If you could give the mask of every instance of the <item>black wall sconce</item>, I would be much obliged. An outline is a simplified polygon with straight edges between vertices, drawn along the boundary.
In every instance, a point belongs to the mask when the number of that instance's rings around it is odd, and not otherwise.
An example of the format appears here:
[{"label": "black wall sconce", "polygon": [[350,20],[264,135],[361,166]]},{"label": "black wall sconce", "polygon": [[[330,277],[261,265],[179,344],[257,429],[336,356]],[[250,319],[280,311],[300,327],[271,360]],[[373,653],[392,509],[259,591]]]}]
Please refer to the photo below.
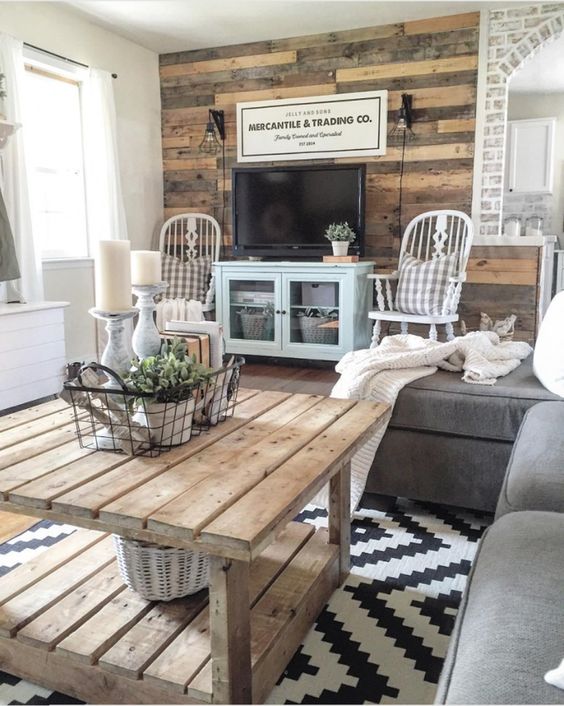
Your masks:
[{"label": "black wall sconce", "polygon": [[415,135],[412,129],[413,119],[413,114],[412,103],[413,95],[404,93],[401,96],[401,105],[398,112],[396,120],[388,135],[388,141],[392,144],[401,144],[400,170],[399,179],[398,216],[398,237],[402,238],[402,207],[403,183],[405,156],[406,142],[415,140]]},{"label": "black wall sconce", "polygon": [[[219,110],[209,109],[209,116],[204,135],[199,147],[200,152],[208,154],[216,154],[222,149],[225,138],[225,127],[224,110]],[[221,142],[217,139],[216,128],[220,138]]]},{"label": "black wall sconce", "polygon": [[226,194],[225,190],[226,178],[225,149],[225,115],[223,110],[209,109],[208,121],[205,130],[203,138],[199,146],[200,153],[214,155],[221,152],[222,185],[221,192],[221,237],[222,241],[221,246],[223,258],[225,247],[223,241],[225,228]]},{"label": "black wall sconce", "polygon": [[395,141],[402,143],[404,139],[409,140],[416,139],[412,129],[413,119],[413,112],[412,105],[413,95],[405,93],[401,95],[401,105],[398,112],[396,121],[389,133],[389,137],[393,143],[395,137]]}]

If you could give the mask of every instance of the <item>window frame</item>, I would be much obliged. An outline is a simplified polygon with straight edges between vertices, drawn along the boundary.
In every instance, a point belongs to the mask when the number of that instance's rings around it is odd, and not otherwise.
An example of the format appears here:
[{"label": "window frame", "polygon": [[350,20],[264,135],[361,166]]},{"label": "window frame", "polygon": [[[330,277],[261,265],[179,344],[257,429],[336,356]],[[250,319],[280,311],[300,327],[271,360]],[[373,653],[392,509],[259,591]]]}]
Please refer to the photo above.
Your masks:
[{"label": "window frame", "polygon": [[70,84],[76,86],[78,90],[80,113],[82,176],[84,200],[86,251],[85,255],[77,255],[45,257],[41,253],[41,261],[44,267],[50,263],[68,263],[75,262],[79,263],[93,260],[93,246],[88,225],[88,208],[83,127],[82,106],[82,90],[83,78],[88,68],[79,65],[75,65],[31,47],[24,46],[24,71],[36,74],[46,78]]}]

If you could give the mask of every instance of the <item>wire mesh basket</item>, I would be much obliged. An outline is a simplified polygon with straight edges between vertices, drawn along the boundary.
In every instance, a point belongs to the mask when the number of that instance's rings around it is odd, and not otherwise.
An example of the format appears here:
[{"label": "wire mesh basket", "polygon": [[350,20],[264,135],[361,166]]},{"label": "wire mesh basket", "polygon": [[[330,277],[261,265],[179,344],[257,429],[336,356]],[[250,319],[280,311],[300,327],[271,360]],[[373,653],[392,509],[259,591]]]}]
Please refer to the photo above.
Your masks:
[{"label": "wire mesh basket", "polygon": [[73,405],[76,431],[81,447],[136,455],[157,456],[161,453],[189,441],[193,433],[198,434],[232,415],[235,407],[243,358],[239,357],[230,361],[227,365],[212,373],[206,381],[182,387],[179,395],[166,391],[173,401],[157,401],[149,394],[130,390],[118,374],[103,365],[92,363],[81,368],[75,380],[64,383],[62,396]]},{"label": "wire mesh basket", "polygon": [[209,582],[209,558],[207,554],[186,549],[163,546],[150,543],[126,539],[118,535],[113,535],[113,541],[120,573],[127,586],[149,600],[168,601],[190,595],[207,587]]},{"label": "wire mesh basket", "polygon": [[306,343],[317,344],[336,345],[338,342],[338,328],[328,326],[332,323],[334,324],[337,320],[330,317],[317,317],[299,316],[299,324],[303,342]]},{"label": "wire mesh basket", "polygon": [[192,433],[197,434],[202,432],[232,416],[235,408],[240,381],[241,367],[246,361],[242,356],[224,357],[223,367],[213,373],[201,386],[199,392],[199,401],[194,416],[192,427]]}]

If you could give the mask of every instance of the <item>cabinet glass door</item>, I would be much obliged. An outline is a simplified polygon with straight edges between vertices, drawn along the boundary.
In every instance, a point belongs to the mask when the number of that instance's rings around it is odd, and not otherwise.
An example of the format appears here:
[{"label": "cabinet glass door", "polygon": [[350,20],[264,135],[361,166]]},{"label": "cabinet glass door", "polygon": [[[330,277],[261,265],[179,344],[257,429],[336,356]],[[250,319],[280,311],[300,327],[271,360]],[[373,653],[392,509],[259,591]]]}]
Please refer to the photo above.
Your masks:
[{"label": "cabinet glass door", "polygon": [[227,280],[228,296],[229,326],[229,338],[234,339],[252,341],[273,342],[275,338],[275,319],[276,291],[274,279],[256,280],[231,278]]},{"label": "cabinet glass door", "polygon": [[288,281],[289,293],[289,342],[311,345],[340,346],[340,319],[341,281],[321,280],[298,281],[292,280]]}]

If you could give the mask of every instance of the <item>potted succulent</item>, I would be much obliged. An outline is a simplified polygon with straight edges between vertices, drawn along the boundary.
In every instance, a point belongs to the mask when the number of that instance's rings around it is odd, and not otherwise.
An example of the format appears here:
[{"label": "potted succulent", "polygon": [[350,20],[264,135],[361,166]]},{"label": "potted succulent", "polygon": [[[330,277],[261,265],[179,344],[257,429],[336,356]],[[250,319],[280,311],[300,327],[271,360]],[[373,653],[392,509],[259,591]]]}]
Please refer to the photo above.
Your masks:
[{"label": "potted succulent", "polygon": [[180,444],[189,440],[191,435],[192,419],[196,406],[200,386],[207,381],[212,371],[196,361],[195,356],[186,355],[186,345],[177,338],[172,341],[163,343],[159,354],[135,361],[124,382],[129,389],[140,394],[135,400],[137,411],[132,419],[149,428],[152,443],[163,446]]},{"label": "potted succulent", "polygon": [[339,223],[333,223],[328,226],[325,232],[325,237],[331,242],[334,256],[346,256],[348,251],[349,243],[354,241],[356,238],[356,234],[346,221]]},{"label": "potted succulent", "polygon": [[338,310],[327,307],[307,307],[304,311],[298,314],[298,318],[303,342],[316,344],[335,345],[338,343]]},{"label": "potted succulent", "polygon": [[262,306],[245,307],[237,312],[241,319],[243,338],[251,340],[272,340],[273,336],[272,323],[274,312],[273,304],[269,303]]}]

